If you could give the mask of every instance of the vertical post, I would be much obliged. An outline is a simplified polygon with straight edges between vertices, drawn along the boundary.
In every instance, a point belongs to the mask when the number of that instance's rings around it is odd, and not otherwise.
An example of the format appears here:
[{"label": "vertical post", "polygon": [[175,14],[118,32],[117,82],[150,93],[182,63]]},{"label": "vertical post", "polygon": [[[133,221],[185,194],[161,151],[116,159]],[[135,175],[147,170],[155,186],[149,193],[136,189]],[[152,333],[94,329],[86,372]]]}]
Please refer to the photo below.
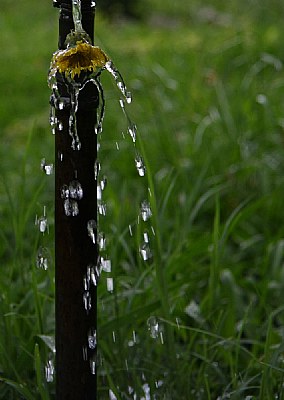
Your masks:
[{"label": "vertical post", "polygon": [[[55,107],[57,120],[60,126],[56,129],[55,140],[55,277],[56,351],[56,400],[93,400],[97,399],[95,356],[96,358],[96,288],[94,284],[90,284],[90,275],[95,268],[98,256],[95,240],[96,236],[97,207],[96,180],[94,171],[97,149],[96,135],[94,129],[99,99],[96,87],[88,83],[79,95],[77,116],[77,130],[81,145],[81,150],[72,150],[72,139],[69,132],[70,94],[59,76],[57,81],[62,107]],[[74,28],[72,14],[72,0],[55,0],[53,5],[60,8],[59,31],[59,49],[64,49],[65,36]],[[91,1],[81,0],[82,8],[82,20],[83,28],[93,40],[94,26],[94,8]]]}]

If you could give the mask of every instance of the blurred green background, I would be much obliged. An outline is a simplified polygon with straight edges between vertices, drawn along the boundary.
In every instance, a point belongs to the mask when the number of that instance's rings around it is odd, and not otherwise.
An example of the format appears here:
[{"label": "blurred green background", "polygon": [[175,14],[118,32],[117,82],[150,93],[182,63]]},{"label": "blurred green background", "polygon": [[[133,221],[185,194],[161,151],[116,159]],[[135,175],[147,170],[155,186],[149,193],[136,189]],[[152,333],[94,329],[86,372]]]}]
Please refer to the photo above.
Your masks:
[{"label": "blurred green background", "polygon": [[[108,399],[111,392],[119,399],[145,398],[156,399],[263,399],[284,399],[283,379],[284,331],[283,298],[284,288],[283,145],[284,115],[283,26],[284,4],[278,0],[185,1],[149,0],[133,3],[127,12],[119,1],[114,7],[97,0],[95,43],[109,53],[134,96],[128,112],[137,125],[140,144],[147,166],[147,183],[138,178],[133,163],[133,146],[121,133],[127,129],[118,102],[119,94],[106,72],[102,77],[107,104],[100,154],[103,172],[109,179],[106,194],[109,212],[102,224],[107,236],[115,283],[114,295],[106,292],[104,275],[99,288],[99,399]],[[51,1],[1,0],[0,27],[1,69],[0,124],[1,144],[0,198],[0,399],[54,399],[54,384],[45,382],[45,367],[52,356],[54,327],[53,202],[53,176],[45,176],[40,167],[41,159],[53,163],[54,139],[49,128],[49,90],[46,82],[50,59],[57,46],[58,13]],[[136,208],[149,185],[152,190],[153,225],[156,235],[152,240],[153,262],[143,263],[138,254],[138,245],[128,233],[128,224],[135,224]],[[45,207],[49,223],[49,234],[41,235],[35,225],[36,216],[41,216]],[[36,258],[40,247],[48,254],[49,267],[46,272],[36,267]],[[159,328],[158,338],[150,337],[149,324],[155,318]]]}]

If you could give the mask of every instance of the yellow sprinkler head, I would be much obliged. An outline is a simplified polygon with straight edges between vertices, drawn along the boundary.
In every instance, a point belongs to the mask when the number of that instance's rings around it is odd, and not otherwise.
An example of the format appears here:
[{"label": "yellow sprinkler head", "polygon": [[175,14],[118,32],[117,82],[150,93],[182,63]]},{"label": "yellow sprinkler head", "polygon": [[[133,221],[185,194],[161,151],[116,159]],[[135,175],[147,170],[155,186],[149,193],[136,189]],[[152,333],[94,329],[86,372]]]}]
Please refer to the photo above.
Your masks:
[{"label": "yellow sprinkler head", "polygon": [[97,46],[93,46],[90,42],[90,39],[86,32],[72,32],[67,36],[65,44],[67,48],[64,50],[60,50],[54,53],[51,62],[51,70],[55,69],[62,74],[73,79],[77,74],[78,76],[83,72],[88,72],[94,73],[98,72],[105,67],[106,63],[110,60],[106,53]]}]

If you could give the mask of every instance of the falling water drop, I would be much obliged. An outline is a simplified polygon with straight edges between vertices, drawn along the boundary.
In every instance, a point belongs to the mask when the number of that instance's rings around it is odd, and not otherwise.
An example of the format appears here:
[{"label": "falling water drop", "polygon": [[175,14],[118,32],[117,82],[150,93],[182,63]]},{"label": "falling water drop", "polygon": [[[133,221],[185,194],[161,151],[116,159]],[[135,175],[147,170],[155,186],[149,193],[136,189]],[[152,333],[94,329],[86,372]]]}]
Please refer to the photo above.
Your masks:
[{"label": "falling water drop", "polygon": [[40,232],[44,234],[47,230],[48,232],[48,221],[46,216],[43,216],[39,218],[36,218],[36,225],[38,225],[39,229]]},{"label": "falling water drop", "polygon": [[90,359],[90,366],[91,374],[94,375],[96,374],[96,355],[93,355]]},{"label": "falling water drop", "polygon": [[136,168],[138,172],[139,176],[145,176],[146,170],[143,159],[138,153],[135,158],[135,162]]},{"label": "falling water drop", "polygon": [[83,346],[82,350],[83,354],[83,360],[86,361],[88,360],[88,351],[87,346]]},{"label": "falling water drop", "polygon": [[97,200],[102,200],[102,190],[100,185],[97,185]]},{"label": "falling water drop", "polygon": [[65,215],[68,216],[78,216],[79,214],[79,209],[77,201],[71,199],[68,199],[64,200],[64,207]]},{"label": "falling water drop", "polygon": [[70,195],[69,188],[65,183],[61,188],[61,198],[64,199],[68,199]]},{"label": "falling water drop", "polygon": [[109,389],[109,400],[117,400],[117,398],[111,389]]},{"label": "falling water drop", "polygon": [[57,118],[55,112],[55,107],[51,106],[50,111],[50,116],[49,120],[51,128],[52,134],[55,134],[56,132]]},{"label": "falling water drop", "polygon": [[95,179],[96,181],[99,175],[100,169],[101,171],[101,166],[100,162],[96,161],[94,165],[94,171]]},{"label": "falling water drop", "polygon": [[48,164],[47,165],[46,160],[44,157],[41,161],[41,168],[45,173],[47,175],[52,175],[53,173],[54,168],[53,164]]},{"label": "falling water drop", "polygon": [[63,123],[62,121],[58,121],[58,129],[59,131],[63,131],[64,128]]},{"label": "falling water drop", "polygon": [[70,198],[78,200],[81,200],[83,197],[83,190],[81,185],[79,181],[75,180],[73,180],[69,185],[69,194]]},{"label": "falling water drop", "polygon": [[93,328],[91,328],[88,334],[88,344],[90,349],[94,350],[96,348],[97,344],[96,330]]},{"label": "falling water drop", "polygon": [[107,290],[112,293],[114,289],[114,287],[113,278],[107,278]]},{"label": "falling water drop", "polygon": [[45,367],[45,373],[46,381],[49,383],[53,382],[54,378],[54,373],[55,369],[52,360],[48,360],[48,361]]},{"label": "falling water drop", "polygon": [[143,242],[139,249],[143,260],[146,261],[152,258],[152,252],[148,242]]},{"label": "falling water drop", "polygon": [[150,333],[151,338],[156,339],[158,339],[160,335],[161,329],[158,319],[154,316],[150,316],[147,321],[148,329]]},{"label": "falling water drop", "polygon": [[135,124],[131,123],[128,127],[127,129],[130,136],[131,136],[133,143],[137,142],[136,141],[136,138],[137,128]]},{"label": "falling water drop", "polygon": [[96,233],[97,225],[95,220],[89,220],[87,224],[87,227],[88,235],[91,239],[94,244],[96,243]]},{"label": "falling water drop", "polygon": [[36,260],[36,266],[40,269],[46,270],[48,269],[50,256],[48,249],[44,247],[40,247],[37,253]]},{"label": "falling water drop", "polygon": [[100,201],[98,201],[98,206],[97,204],[98,212],[99,214],[103,216],[106,216],[106,210],[107,212],[106,204]]},{"label": "falling water drop", "polygon": [[91,299],[91,295],[89,291],[85,291],[83,295],[83,304],[86,311],[90,311],[92,307]]},{"label": "falling water drop", "polygon": [[111,260],[109,259],[103,259],[101,256],[101,262],[102,270],[105,272],[110,273],[111,271]]},{"label": "falling water drop", "polygon": [[98,241],[99,249],[101,250],[105,250],[106,248],[106,240],[105,236],[103,232],[99,232],[98,235]]},{"label": "falling water drop", "polygon": [[106,188],[107,182],[107,178],[105,175],[102,180],[100,182],[101,189],[104,190]]},{"label": "falling water drop", "polygon": [[146,222],[148,220],[149,220],[152,215],[152,213],[149,202],[146,200],[144,200],[141,204],[141,210],[140,208],[142,220]]}]

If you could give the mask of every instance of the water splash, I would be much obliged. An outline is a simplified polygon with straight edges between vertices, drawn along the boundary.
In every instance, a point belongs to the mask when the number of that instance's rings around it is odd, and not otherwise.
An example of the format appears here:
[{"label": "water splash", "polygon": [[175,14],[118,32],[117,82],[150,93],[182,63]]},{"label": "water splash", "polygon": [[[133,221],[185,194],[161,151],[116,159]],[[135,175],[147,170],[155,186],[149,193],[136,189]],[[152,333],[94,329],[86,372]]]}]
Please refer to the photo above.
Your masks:
[{"label": "water splash", "polygon": [[48,383],[52,383],[54,380],[54,374],[55,370],[54,365],[52,360],[48,360],[45,366],[45,376],[46,380]]}]

